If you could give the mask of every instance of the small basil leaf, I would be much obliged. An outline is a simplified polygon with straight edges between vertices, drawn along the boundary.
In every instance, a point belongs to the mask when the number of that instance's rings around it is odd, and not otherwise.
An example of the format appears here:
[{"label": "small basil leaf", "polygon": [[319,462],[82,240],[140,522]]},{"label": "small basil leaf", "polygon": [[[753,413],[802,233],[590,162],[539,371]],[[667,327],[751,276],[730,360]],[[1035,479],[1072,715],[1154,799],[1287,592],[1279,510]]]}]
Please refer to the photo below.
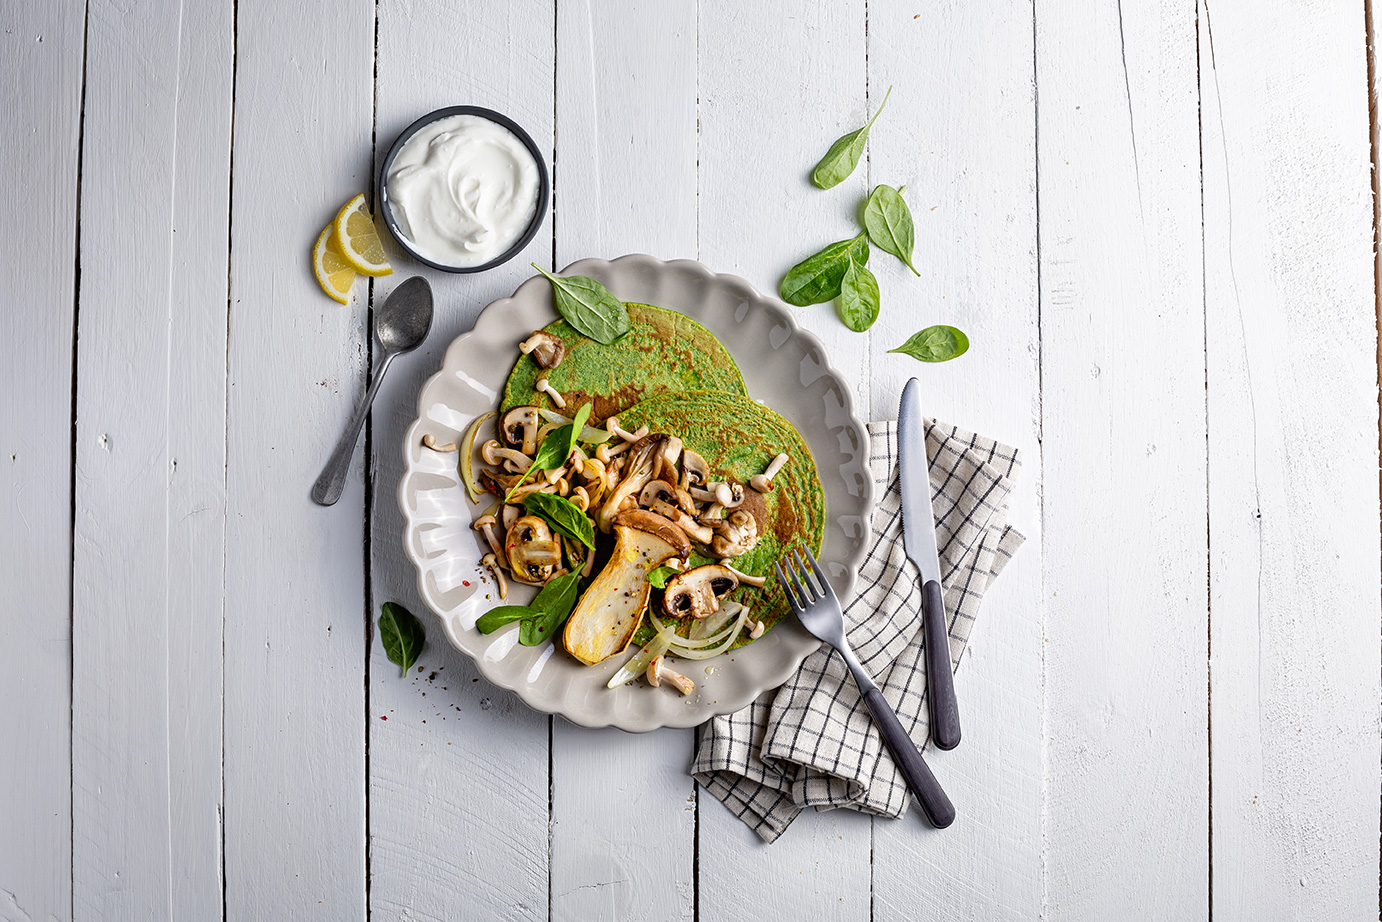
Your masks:
[{"label": "small basil leaf", "polygon": [[533,266],[552,283],[556,311],[576,330],[605,345],[609,345],[630,330],[630,320],[625,305],[613,296],[607,288],[595,279],[584,276],[556,277],[533,262]]},{"label": "small basil leaf", "polygon": [[840,183],[852,173],[863,153],[870,129],[886,104],[892,88],[890,85],[883,101],[874,115],[864,127],[838,138],[812,172],[811,180],[820,189],[829,189]]},{"label": "small basil leaf", "polygon": [[379,623],[381,642],[390,661],[400,666],[404,676],[416,661],[425,644],[425,631],[418,619],[402,606],[393,602],[385,602],[382,607]]},{"label": "small basil leaf", "polygon": [[839,312],[844,324],[855,332],[864,332],[875,322],[879,314],[880,300],[879,287],[875,276],[865,267],[857,264],[851,260],[842,281]]},{"label": "small basil leaf", "polygon": [[902,346],[888,351],[905,354],[924,362],[944,362],[964,354],[969,349],[969,340],[963,332],[951,326],[937,325],[922,330],[912,336]]},{"label": "small basil leaf", "polygon": [[912,262],[915,237],[913,218],[900,190],[881,183],[871,193],[865,206],[863,222],[871,242],[883,250],[899,258],[915,275],[919,275]]},{"label": "small basil leaf", "polygon": [[661,566],[650,572],[648,578],[649,583],[655,588],[661,589],[665,589],[668,581],[679,573],[677,571],[667,566]]},{"label": "small basil leaf", "polygon": [[593,526],[589,517],[568,499],[553,494],[537,492],[523,497],[523,506],[529,511],[540,516],[556,530],[567,537],[593,549],[595,539]]},{"label": "small basil leaf", "polygon": [[869,249],[866,234],[860,234],[857,238],[834,243],[799,263],[788,272],[780,286],[780,294],[787,303],[800,306],[829,302],[839,295],[844,275],[852,260],[860,265],[867,264]]},{"label": "small basil leaf", "polygon": [[482,615],[476,622],[476,629],[483,634],[489,634],[503,626],[525,618],[529,618],[541,614],[538,610],[528,606],[514,605],[506,605],[494,608]]}]

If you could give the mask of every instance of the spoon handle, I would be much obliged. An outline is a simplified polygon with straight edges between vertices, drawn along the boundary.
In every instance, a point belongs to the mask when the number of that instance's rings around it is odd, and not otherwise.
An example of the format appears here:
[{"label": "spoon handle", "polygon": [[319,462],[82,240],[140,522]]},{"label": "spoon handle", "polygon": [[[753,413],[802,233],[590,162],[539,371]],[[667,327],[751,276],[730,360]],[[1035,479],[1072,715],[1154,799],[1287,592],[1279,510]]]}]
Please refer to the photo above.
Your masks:
[{"label": "spoon handle", "polygon": [[328,506],[334,504],[342,494],[355,448],[371,405],[386,372],[396,353],[388,353],[375,372],[364,398],[352,416],[346,429],[313,487],[311,494],[313,500],[320,505]]}]

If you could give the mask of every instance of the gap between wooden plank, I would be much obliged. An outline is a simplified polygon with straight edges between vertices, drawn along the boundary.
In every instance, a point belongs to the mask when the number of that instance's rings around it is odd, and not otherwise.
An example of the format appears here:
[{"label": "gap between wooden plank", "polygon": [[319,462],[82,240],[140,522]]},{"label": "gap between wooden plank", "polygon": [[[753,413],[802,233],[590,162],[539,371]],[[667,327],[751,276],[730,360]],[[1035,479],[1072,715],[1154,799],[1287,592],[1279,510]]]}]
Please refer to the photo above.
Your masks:
[{"label": "gap between wooden plank", "polygon": [[[1369,120],[1372,202],[1373,208],[1374,290],[1375,324],[1379,332],[1377,356],[1379,392],[1382,392],[1382,255],[1379,251],[1379,230],[1382,223],[1382,204],[1379,199],[1378,117],[1375,48],[1376,33],[1373,11],[1373,0],[1364,0],[1364,17]],[[1379,906],[1382,906],[1382,861],[1379,865]],[[1379,418],[1379,452],[1382,453],[1382,418]],[[1379,845],[1382,852],[1382,821],[1379,825]],[[1379,470],[1379,483],[1382,487],[1382,470]],[[1382,790],[1379,790],[1379,800],[1382,801]]]}]

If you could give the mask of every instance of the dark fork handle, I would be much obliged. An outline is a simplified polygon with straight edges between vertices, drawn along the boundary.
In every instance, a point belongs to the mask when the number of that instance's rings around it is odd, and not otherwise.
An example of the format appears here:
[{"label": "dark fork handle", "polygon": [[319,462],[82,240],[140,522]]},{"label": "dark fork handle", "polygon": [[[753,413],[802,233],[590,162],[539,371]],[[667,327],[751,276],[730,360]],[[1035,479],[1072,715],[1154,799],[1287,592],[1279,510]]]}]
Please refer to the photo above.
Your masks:
[{"label": "dark fork handle", "polygon": [[957,815],[953,805],[926,764],[917,748],[878,688],[874,686],[864,693],[864,700],[878,727],[885,743],[900,768],[909,788],[918,800],[932,825],[938,828],[949,827]]},{"label": "dark fork handle", "polygon": [[960,743],[961,731],[950,657],[949,641],[941,585],[932,579],[923,585],[923,611],[929,705],[932,741],[941,750],[951,750]]}]

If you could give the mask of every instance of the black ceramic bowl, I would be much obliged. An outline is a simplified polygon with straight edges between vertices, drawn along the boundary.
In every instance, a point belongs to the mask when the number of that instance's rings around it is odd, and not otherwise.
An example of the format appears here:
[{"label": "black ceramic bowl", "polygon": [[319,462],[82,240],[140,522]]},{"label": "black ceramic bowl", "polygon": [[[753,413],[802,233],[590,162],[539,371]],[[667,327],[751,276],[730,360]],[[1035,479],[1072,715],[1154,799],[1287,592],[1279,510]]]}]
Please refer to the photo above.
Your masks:
[{"label": "black ceramic bowl", "polygon": [[[547,209],[550,196],[550,180],[544,157],[531,137],[523,128],[505,115],[486,108],[473,106],[451,106],[432,111],[413,122],[395,140],[383,162],[378,179],[378,193],[379,211],[388,230],[401,247],[419,262],[440,270],[455,273],[471,273],[484,271],[505,263],[519,253],[536,235]],[[401,230],[387,195],[387,178],[397,155],[412,136],[424,127],[440,120],[461,115],[473,115],[489,120],[509,130],[525,145],[537,164],[539,185],[536,207],[532,220],[523,234],[508,250],[486,263],[474,266],[460,267],[438,263],[418,252],[414,244]]]}]

